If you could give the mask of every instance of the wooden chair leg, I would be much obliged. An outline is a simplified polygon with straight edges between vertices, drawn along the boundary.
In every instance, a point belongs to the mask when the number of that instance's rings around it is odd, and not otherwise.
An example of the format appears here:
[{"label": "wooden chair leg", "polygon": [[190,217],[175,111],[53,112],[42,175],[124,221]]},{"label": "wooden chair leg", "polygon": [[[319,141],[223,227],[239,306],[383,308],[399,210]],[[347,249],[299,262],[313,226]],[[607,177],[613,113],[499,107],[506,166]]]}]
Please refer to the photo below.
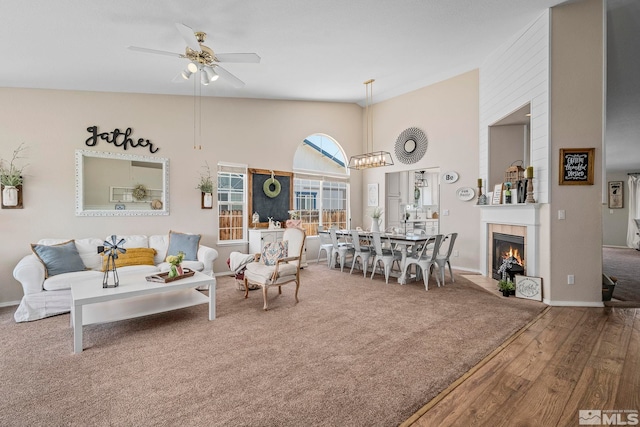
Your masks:
[{"label": "wooden chair leg", "polygon": [[300,281],[296,281],[295,298],[296,303],[300,302],[299,301],[298,298],[299,282]]},{"label": "wooden chair leg", "polygon": [[281,286],[278,286],[278,292],[280,296],[282,293]]},{"label": "wooden chair leg", "polygon": [[244,279],[245,293],[244,299],[248,298],[249,289],[248,286],[248,281],[246,277]]},{"label": "wooden chair leg", "polygon": [[262,286],[263,292],[264,305],[263,308],[266,311],[268,309],[268,305],[267,300],[268,302],[267,295],[268,287],[266,286]]}]

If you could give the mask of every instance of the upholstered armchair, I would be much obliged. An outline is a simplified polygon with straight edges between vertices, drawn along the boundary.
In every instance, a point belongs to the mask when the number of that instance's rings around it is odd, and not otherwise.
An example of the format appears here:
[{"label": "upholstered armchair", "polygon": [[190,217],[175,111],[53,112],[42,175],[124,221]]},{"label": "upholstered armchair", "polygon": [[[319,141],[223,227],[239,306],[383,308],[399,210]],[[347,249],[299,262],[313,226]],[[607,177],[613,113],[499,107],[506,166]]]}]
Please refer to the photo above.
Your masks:
[{"label": "upholstered armchair", "polygon": [[263,290],[264,310],[268,310],[268,287],[278,286],[278,294],[282,293],[281,286],[288,283],[296,283],[295,299],[298,303],[298,292],[300,284],[300,264],[306,235],[303,230],[296,228],[288,228],[284,230],[282,241],[267,243],[261,253],[255,255],[255,262],[247,264],[244,276],[245,290],[245,298],[248,298],[250,283],[260,286]]}]

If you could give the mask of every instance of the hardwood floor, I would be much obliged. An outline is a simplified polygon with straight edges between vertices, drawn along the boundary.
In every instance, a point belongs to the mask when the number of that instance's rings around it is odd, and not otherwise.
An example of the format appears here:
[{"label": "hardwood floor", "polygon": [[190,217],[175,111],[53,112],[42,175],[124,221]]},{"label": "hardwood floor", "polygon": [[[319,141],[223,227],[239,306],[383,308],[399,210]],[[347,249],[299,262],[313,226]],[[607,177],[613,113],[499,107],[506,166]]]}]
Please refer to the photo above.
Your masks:
[{"label": "hardwood floor", "polygon": [[[579,426],[579,410],[624,410],[640,411],[640,309],[612,307],[598,308],[551,307],[450,387],[435,398],[402,425],[415,427],[487,425],[493,426]],[[627,414],[621,414],[621,421],[626,421]]]}]

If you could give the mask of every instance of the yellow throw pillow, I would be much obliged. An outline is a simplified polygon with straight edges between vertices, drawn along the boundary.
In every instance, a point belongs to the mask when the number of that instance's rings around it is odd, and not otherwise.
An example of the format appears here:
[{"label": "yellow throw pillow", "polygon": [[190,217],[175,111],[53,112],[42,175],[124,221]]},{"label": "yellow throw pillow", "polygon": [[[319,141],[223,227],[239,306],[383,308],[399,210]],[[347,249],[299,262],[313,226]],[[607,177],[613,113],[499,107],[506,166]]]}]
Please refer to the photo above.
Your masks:
[{"label": "yellow throw pillow", "polygon": [[[154,265],[154,255],[156,254],[156,250],[152,248],[128,248],[124,254],[118,252],[118,257],[115,262],[117,268],[126,266],[139,265]],[[102,271],[105,271],[107,262],[107,256],[103,256]]]}]

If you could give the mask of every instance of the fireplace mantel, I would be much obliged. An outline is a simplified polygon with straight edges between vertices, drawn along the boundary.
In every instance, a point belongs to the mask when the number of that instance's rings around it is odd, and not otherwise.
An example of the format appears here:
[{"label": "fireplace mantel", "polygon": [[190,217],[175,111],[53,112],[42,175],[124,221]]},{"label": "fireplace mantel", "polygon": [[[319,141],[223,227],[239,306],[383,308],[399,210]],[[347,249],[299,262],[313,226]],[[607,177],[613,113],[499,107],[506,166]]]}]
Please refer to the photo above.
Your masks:
[{"label": "fireplace mantel", "polygon": [[491,237],[489,233],[490,224],[509,225],[513,225],[526,227],[527,253],[526,251],[527,267],[527,276],[539,276],[539,258],[540,210],[541,204],[536,203],[532,204],[492,205],[474,205],[481,210],[481,241],[481,258],[482,264],[481,269],[483,276],[490,276],[491,272],[488,270],[489,260],[489,241]]}]

